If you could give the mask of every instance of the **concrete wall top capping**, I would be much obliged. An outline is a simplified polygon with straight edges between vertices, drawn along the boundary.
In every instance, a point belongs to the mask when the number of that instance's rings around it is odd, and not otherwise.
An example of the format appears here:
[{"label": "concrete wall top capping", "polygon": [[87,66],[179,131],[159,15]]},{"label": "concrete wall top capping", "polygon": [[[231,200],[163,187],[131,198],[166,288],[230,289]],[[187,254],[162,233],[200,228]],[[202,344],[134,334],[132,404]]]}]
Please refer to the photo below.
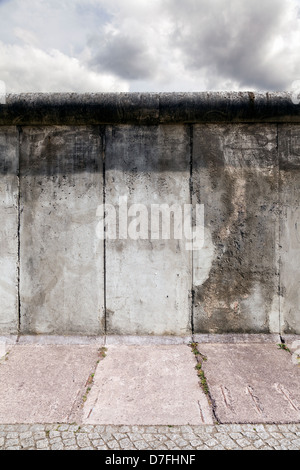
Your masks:
[{"label": "concrete wall top capping", "polygon": [[130,124],[151,125],[166,124],[238,122],[253,123],[300,123],[300,106],[290,93],[220,92],[200,92],[198,93],[90,93],[86,94],[62,93],[10,94],[6,96],[5,104],[0,105],[0,126],[17,125],[23,126],[42,125],[90,125],[113,124]]}]

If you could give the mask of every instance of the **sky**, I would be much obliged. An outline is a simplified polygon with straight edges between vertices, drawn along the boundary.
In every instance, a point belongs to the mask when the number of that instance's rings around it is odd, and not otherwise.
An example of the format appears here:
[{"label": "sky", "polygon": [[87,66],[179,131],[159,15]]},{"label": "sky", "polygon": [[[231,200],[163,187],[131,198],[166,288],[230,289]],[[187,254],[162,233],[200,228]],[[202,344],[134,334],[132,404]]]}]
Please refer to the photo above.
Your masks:
[{"label": "sky", "polygon": [[289,91],[296,80],[300,80],[300,0],[0,0],[0,80],[5,81],[7,93],[38,92],[173,92],[224,91]]}]

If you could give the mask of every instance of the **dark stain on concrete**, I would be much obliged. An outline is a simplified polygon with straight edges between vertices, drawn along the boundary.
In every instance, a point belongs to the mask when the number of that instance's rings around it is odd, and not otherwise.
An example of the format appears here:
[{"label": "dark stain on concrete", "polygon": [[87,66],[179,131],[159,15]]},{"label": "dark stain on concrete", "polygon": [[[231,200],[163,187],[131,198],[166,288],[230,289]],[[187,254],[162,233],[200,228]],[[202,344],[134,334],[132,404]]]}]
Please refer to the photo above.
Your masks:
[{"label": "dark stain on concrete", "polygon": [[[195,297],[194,324],[196,333],[224,333],[230,331],[238,333],[255,332],[269,332],[269,317],[273,300],[278,290],[278,275],[276,263],[276,227],[278,214],[276,196],[276,189],[278,182],[277,151],[276,146],[276,129],[267,129],[244,125],[240,127],[240,134],[230,126],[197,126],[195,130],[194,143],[194,157],[197,169],[194,176],[195,202],[204,204],[206,225],[210,229],[216,252],[208,278],[203,285],[195,288]],[[250,140],[254,132],[263,132],[269,134],[268,147],[248,148],[243,139]],[[262,310],[255,321],[255,303],[252,311],[246,300],[254,295],[259,296],[259,305]],[[233,150],[225,146],[227,140],[235,142]],[[232,132],[237,133],[232,139]]]}]

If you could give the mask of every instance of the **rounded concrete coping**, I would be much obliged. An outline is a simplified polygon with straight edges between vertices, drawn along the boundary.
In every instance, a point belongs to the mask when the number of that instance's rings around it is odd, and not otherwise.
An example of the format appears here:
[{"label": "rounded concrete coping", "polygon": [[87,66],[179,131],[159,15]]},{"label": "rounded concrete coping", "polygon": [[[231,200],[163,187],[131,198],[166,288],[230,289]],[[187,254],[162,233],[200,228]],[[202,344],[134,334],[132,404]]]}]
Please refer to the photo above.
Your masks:
[{"label": "rounded concrete coping", "polygon": [[141,124],[148,125],[167,124],[237,122],[253,123],[258,122],[285,123],[300,123],[300,105],[292,93],[219,92],[202,92],[198,93],[90,93],[86,94],[60,93],[10,94],[5,96],[5,103],[0,105],[0,125],[90,125],[113,124]]}]

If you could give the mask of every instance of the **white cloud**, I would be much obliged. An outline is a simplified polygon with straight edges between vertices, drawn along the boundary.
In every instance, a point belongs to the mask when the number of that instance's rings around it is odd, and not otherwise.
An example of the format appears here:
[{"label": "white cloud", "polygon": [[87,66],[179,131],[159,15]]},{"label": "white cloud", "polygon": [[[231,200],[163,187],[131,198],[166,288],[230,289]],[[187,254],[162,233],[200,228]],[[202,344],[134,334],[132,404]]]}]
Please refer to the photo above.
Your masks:
[{"label": "white cloud", "polygon": [[[109,7],[110,20],[106,25],[106,29],[94,34],[89,43],[90,53],[92,57],[88,63],[96,70],[102,68],[130,81],[132,90],[151,91],[198,91],[210,89],[252,89],[283,90],[300,75],[300,65],[297,57],[300,40],[300,23],[297,14],[299,6],[298,0],[213,0],[158,0],[151,2],[144,0],[124,2],[120,0],[111,0]],[[108,3],[102,0],[101,5]]]},{"label": "white cloud", "polygon": [[78,59],[69,57],[62,53],[56,50],[47,53],[31,45],[20,46],[16,45],[6,45],[0,42],[0,78],[6,83],[7,93],[34,92],[99,92],[128,91],[129,87],[127,82],[112,75],[107,73],[97,73],[86,68]]},{"label": "white cloud", "polygon": [[32,32],[22,28],[18,27],[17,26],[14,30],[15,37],[20,39],[21,41],[22,42],[26,44],[37,45],[39,41],[38,40],[37,36]]},{"label": "white cloud", "polygon": [[21,91],[128,91],[186,91],[219,90],[283,90],[300,77],[299,47],[300,39],[299,0],[174,0],[39,0],[0,0],[0,79],[7,81],[10,89]]},{"label": "white cloud", "polygon": [[294,79],[294,74],[300,74],[300,65],[295,57],[298,52],[300,35],[300,23],[297,14],[298,3],[294,0],[253,0],[249,2],[242,0],[216,0],[212,2],[208,0],[187,0],[183,3],[179,0],[169,0],[169,5],[175,7],[176,32],[173,36],[175,46],[181,51],[181,59],[187,70],[192,71],[196,74],[202,73],[211,75],[210,87],[215,89],[224,79],[238,82],[240,87],[250,86],[258,89],[263,88],[268,89],[283,88]]}]

